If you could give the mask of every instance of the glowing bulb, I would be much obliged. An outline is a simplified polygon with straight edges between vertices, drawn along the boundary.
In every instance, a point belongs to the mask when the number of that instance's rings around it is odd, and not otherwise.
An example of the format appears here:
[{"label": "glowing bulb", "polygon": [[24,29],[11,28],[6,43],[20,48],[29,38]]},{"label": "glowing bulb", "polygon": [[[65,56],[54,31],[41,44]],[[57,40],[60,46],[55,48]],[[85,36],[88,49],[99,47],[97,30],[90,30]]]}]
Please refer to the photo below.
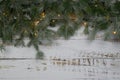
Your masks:
[{"label": "glowing bulb", "polygon": [[86,26],[87,24],[87,22],[83,22],[83,25]]},{"label": "glowing bulb", "polygon": [[55,22],[55,20],[52,20],[52,22]]},{"label": "glowing bulb", "polygon": [[24,33],[27,33],[27,30],[24,30]]},{"label": "glowing bulb", "polygon": [[41,16],[44,18],[45,18],[45,16]]},{"label": "glowing bulb", "polygon": [[39,21],[36,21],[34,23],[36,27],[39,23]]},{"label": "glowing bulb", "polygon": [[34,36],[37,37],[37,33],[34,33]]},{"label": "glowing bulb", "polygon": [[41,14],[42,18],[45,18],[45,13],[43,11]]},{"label": "glowing bulb", "polygon": [[116,34],[118,33],[115,31],[113,31],[114,36]]},{"label": "glowing bulb", "polygon": [[99,6],[97,5],[96,3],[95,7]]},{"label": "glowing bulb", "polygon": [[35,37],[38,37],[38,32],[37,30],[34,34]]},{"label": "glowing bulb", "polygon": [[60,14],[58,14],[58,17],[60,17]]},{"label": "glowing bulb", "polygon": [[42,21],[44,19],[41,18],[38,20]]},{"label": "glowing bulb", "polygon": [[8,14],[4,13],[2,14],[5,16]]},{"label": "glowing bulb", "polygon": [[45,16],[45,13],[43,12],[40,14],[43,16]]}]

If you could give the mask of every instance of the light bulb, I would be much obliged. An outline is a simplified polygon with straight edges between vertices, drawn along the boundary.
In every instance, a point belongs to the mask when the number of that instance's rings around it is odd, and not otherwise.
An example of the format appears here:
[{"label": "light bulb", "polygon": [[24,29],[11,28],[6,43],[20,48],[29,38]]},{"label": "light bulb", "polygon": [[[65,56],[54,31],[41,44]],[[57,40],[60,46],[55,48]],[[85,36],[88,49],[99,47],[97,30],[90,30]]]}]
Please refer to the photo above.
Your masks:
[{"label": "light bulb", "polygon": [[98,7],[97,3],[95,6],[96,7]]},{"label": "light bulb", "polygon": [[5,16],[7,16],[7,14],[5,13],[2,14]]},{"label": "light bulb", "polygon": [[60,14],[58,14],[58,17],[60,17]]},{"label": "light bulb", "polygon": [[37,37],[37,33],[34,33],[34,36]]},{"label": "light bulb", "polygon": [[41,14],[42,18],[45,18],[45,12],[42,12]]},{"label": "light bulb", "polygon": [[39,21],[36,21],[34,23],[36,27],[39,23]]},{"label": "light bulb", "polygon": [[38,33],[37,30],[34,34],[35,37],[38,37]]},{"label": "light bulb", "polygon": [[87,24],[87,22],[83,22],[83,25],[86,26]]},{"label": "light bulb", "polygon": [[45,16],[45,13],[43,12],[40,14],[43,16]]},{"label": "light bulb", "polygon": [[55,20],[52,20],[52,22],[55,22]]},{"label": "light bulb", "polygon": [[41,17],[44,18],[45,18],[45,14],[44,16]]},{"label": "light bulb", "polygon": [[115,31],[113,31],[114,36],[116,34],[118,33]]},{"label": "light bulb", "polygon": [[44,19],[40,18],[40,22],[41,21]]}]

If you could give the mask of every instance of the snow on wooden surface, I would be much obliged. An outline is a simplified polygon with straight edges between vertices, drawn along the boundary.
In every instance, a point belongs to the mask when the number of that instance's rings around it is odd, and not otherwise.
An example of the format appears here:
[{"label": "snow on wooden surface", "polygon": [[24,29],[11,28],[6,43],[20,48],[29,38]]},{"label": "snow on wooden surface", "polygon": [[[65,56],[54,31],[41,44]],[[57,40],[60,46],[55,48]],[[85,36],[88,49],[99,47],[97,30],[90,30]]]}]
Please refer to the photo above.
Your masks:
[{"label": "snow on wooden surface", "polygon": [[[71,38],[71,40],[54,40],[54,42],[52,45],[48,45],[40,46],[40,51],[41,49],[44,53],[45,57],[43,60],[35,59],[36,53],[35,49],[32,47],[28,48],[22,47],[18,47],[8,46],[6,47],[6,51],[2,52],[0,52],[0,80],[120,80],[120,43],[116,42],[111,42],[99,40],[92,40],[94,41],[85,40],[85,36],[82,34],[78,35]],[[80,39],[79,37],[80,35]]]},{"label": "snow on wooden surface", "polygon": [[99,60],[100,63],[97,62],[97,64],[95,61],[94,65],[83,65],[82,62],[78,65],[79,64],[63,64],[64,62],[48,60],[1,60],[0,63],[0,80],[120,80],[120,59],[110,60],[105,60],[104,58],[105,63],[106,61],[106,66],[105,64],[101,64],[102,60]]},{"label": "snow on wooden surface", "polygon": [[57,40],[53,45],[49,46],[40,46],[40,48],[45,54],[45,59],[43,60],[35,59],[36,52],[35,52],[34,48],[16,48],[12,46],[8,46],[6,51],[2,53],[0,53],[1,56],[0,61],[0,80],[120,80],[120,45],[117,43],[101,41],[102,40],[98,40],[91,42],[90,42],[87,40],[68,40],[70,41],[62,40]]}]

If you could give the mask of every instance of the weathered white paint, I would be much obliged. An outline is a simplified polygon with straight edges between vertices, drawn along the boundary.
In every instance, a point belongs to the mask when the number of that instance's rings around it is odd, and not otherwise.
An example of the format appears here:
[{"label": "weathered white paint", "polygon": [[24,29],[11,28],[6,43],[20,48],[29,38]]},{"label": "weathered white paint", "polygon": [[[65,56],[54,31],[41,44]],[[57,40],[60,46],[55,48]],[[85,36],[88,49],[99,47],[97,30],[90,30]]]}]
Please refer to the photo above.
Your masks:
[{"label": "weathered white paint", "polygon": [[[119,80],[120,78],[120,67],[118,65],[119,62],[120,65],[120,59],[118,60],[109,60],[112,61],[114,64],[114,65],[109,65],[109,66],[104,65],[100,65],[100,62],[99,65],[92,66],[78,65],[67,65],[57,64],[53,64],[53,61],[43,60],[1,60],[0,63],[1,68],[0,69],[0,80],[55,80],[53,79],[62,80],[80,80]],[[107,65],[109,64],[109,61],[107,61]]]},{"label": "weathered white paint", "polygon": [[[1,57],[0,64],[0,80],[120,80],[120,43],[116,42],[110,42],[99,40],[90,41],[88,40],[82,40],[85,39],[85,36],[81,34],[78,36],[82,36],[82,38],[76,37],[75,36],[70,39],[72,40],[55,40],[53,44],[49,46],[45,45],[44,46],[40,46],[40,48],[45,54],[45,60],[36,60],[35,58],[36,52],[34,48],[33,47],[27,48],[23,47],[19,47],[7,46],[5,51],[1,53],[0,51],[0,59]],[[10,60],[1,60],[4,58],[8,59]],[[20,59],[22,58],[29,58],[27,59]],[[77,35],[79,33],[78,31]]]}]

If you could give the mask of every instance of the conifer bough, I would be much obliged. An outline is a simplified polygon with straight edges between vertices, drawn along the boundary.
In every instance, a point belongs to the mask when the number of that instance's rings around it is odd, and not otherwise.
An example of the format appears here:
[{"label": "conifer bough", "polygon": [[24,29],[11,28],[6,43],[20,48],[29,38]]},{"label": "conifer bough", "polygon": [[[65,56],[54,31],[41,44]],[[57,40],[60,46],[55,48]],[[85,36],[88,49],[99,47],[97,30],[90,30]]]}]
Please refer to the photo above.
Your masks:
[{"label": "conifer bough", "polygon": [[[86,34],[94,33],[93,34],[93,35],[102,30],[106,30],[105,37],[105,39],[109,40],[113,39],[116,40],[120,40],[120,1],[118,0],[0,0],[0,43],[1,49],[6,45],[13,44],[11,45],[20,46],[26,46],[24,43],[24,39],[26,39],[26,38],[30,40],[28,44],[26,45],[29,46],[34,45],[35,49],[39,51],[39,49],[38,45],[43,43],[42,42],[45,40],[49,40],[56,39],[56,37],[61,37],[62,35],[65,39],[69,39],[69,37],[74,35],[75,31],[78,30],[79,26],[82,25],[86,26],[84,32]],[[61,26],[60,27],[56,32],[48,28],[50,27],[55,27],[57,25]],[[90,32],[89,27],[93,28]]]}]

